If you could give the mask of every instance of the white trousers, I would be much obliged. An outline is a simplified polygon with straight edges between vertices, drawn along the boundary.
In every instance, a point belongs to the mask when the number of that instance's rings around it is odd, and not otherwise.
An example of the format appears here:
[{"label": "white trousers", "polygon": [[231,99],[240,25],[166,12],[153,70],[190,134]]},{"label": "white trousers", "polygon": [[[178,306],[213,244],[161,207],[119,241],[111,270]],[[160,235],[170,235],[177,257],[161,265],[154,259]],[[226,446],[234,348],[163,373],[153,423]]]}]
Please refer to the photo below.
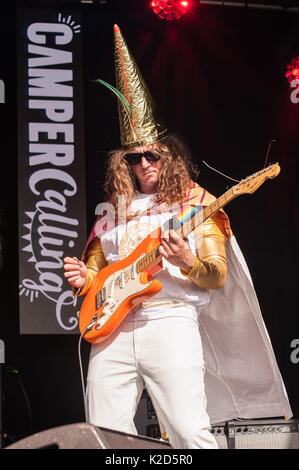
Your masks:
[{"label": "white trousers", "polygon": [[201,340],[197,323],[192,319],[181,317],[169,317],[161,319],[123,323],[119,329],[106,341],[92,346],[87,380],[87,395],[88,419],[91,424],[133,434],[136,430],[133,420],[144,386],[146,388],[156,412],[161,430],[166,431],[173,448],[181,449],[194,448],[218,448],[217,443],[210,431],[210,421],[206,411],[206,399],[204,387],[204,364]]}]

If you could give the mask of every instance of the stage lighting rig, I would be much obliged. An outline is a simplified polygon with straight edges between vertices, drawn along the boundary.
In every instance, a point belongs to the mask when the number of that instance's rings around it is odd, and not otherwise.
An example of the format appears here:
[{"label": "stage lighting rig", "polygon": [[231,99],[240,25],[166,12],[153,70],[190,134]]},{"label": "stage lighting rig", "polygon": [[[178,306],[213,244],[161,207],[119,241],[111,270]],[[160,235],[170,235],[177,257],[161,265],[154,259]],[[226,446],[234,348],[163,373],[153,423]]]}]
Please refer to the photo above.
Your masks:
[{"label": "stage lighting rig", "polygon": [[297,57],[292,58],[286,66],[285,76],[289,82],[290,86],[292,84],[293,80],[298,80],[298,85],[299,83],[299,56],[295,56]]},{"label": "stage lighting rig", "polygon": [[191,4],[190,0],[151,0],[150,5],[156,15],[165,20],[170,21],[176,20],[182,17],[189,9]]}]

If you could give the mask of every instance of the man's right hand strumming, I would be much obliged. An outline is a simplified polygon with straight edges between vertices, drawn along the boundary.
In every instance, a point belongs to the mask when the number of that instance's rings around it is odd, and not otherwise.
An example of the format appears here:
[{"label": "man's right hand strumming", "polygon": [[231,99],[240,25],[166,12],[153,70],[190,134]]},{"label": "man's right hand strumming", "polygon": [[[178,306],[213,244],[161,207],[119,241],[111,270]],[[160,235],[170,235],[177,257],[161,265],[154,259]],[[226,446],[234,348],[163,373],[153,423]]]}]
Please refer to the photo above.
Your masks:
[{"label": "man's right hand strumming", "polygon": [[87,269],[85,264],[81,261],[74,257],[65,257],[64,260],[64,275],[70,285],[75,288],[81,288],[85,282],[86,278]]}]

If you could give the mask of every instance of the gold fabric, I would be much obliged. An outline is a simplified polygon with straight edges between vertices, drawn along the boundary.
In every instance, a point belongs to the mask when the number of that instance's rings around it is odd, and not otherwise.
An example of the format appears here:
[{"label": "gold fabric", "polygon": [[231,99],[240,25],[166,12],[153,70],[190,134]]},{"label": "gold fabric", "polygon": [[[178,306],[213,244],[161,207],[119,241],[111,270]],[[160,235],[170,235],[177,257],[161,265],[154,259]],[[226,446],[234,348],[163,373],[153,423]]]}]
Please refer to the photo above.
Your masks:
[{"label": "gold fabric", "polygon": [[201,288],[206,289],[217,289],[223,286],[225,282],[227,274],[226,245],[227,238],[221,220],[222,215],[218,212],[213,217],[206,220],[195,232],[197,257],[193,266],[189,273],[181,272]]},{"label": "gold fabric", "polygon": [[165,138],[167,134],[167,130],[163,121],[159,115],[155,104],[152,98],[149,90],[143,79],[140,71],[133,57],[130,52],[126,43],[118,26],[114,25],[115,68],[116,80],[116,87],[127,100],[132,110],[132,117],[129,118],[124,106],[119,101],[118,105],[119,115],[121,144],[123,148],[132,148],[138,146],[150,145]]},{"label": "gold fabric", "polygon": [[101,245],[100,239],[96,236],[89,245],[88,250],[83,261],[85,262],[87,269],[86,281],[82,289],[82,290],[77,294],[81,296],[85,295],[91,286],[95,277],[99,271],[107,265],[107,262],[104,255]]}]

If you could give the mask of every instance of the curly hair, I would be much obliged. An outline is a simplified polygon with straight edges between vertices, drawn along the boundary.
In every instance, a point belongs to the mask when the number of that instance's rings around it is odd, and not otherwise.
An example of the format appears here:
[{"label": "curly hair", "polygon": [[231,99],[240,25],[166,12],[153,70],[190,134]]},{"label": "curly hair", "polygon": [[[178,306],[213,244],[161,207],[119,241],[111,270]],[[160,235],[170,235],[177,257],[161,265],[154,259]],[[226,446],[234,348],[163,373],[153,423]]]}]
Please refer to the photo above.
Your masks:
[{"label": "curly hair", "polygon": [[[189,149],[180,136],[173,134],[167,137],[162,141],[152,145],[151,151],[158,153],[161,158],[161,166],[159,174],[158,189],[159,196],[162,201],[168,204],[175,203],[181,203],[185,200],[188,188],[193,179],[197,178],[199,172],[197,168],[193,163]],[[126,195],[127,210],[133,198],[134,193],[140,189],[138,181],[128,162],[124,159],[124,155],[129,151],[122,149],[110,151],[104,187],[107,202],[110,202],[117,209],[118,195]]]}]

